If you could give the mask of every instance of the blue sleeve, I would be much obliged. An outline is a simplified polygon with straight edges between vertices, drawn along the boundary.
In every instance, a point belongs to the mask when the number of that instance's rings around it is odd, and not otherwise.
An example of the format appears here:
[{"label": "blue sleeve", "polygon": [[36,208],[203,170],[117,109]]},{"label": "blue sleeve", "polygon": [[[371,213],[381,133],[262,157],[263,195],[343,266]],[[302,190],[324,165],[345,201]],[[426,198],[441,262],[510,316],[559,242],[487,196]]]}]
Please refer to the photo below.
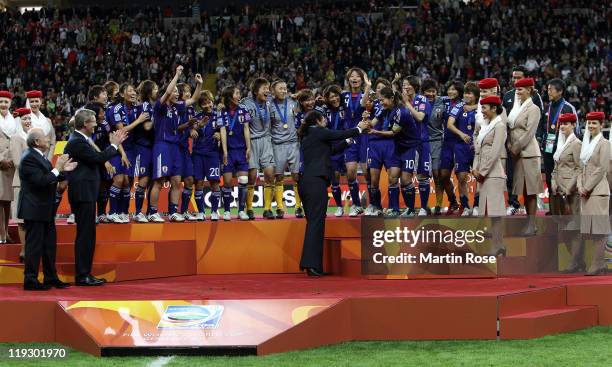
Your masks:
[{"label": "blue sleeve", "polygon": [[153,110],[154,114],[161,115],[166,115],[167,111],[167,105],[160,102],[160,100],[158,100],[153,107]]},{"label": "blue sleeve", "polygon": [[[252,117],[250,113],[247,109],[243,109],[243,115],[244,119],[243,120],[243,124],[250,124],[252,120]],[[235,112],[238,113],[238,112],[239,111]]]},{"label": "blue sleeve", "polygon": [[113,127],[120,123],[124,125],[125,126],[129,124],[128,121],[127,116],[123,107],[121,104],[117,104],[117,105],[113,107],[113,110],[111,114],[109,124]]},{"label": "blue sleeve", "polygon": [[462,113],[463,109],[463,108],[462,104],[456,104],[451,110],[449,115],[451,116],[449,117],[454,117],[456,120],[461,113]]}]

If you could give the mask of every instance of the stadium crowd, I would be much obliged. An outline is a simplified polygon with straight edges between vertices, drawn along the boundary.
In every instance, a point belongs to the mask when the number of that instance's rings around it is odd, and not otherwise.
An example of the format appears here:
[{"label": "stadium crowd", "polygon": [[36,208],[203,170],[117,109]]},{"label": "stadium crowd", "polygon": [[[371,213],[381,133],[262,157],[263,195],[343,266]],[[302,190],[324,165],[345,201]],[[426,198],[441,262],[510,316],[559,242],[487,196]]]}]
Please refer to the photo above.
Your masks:
[{"label": "stadium crowd", "polygon": [[173,14],[166,8],[88,9],[46,9],[21,14],[15,11],[0,12],[0,89],[8,89],[16,95],[14,106],[23,106],[25,90],[39,89],[46,95],[41,109],[53,122],[59,140],[65,139],[69,133],[68,121],[74,110],[85,104],[88,86],[110,80],[135,84],[146,78],[165,84],[172,78],[173,65],[179,63],[185,66],[185,81],[193,85],[195,72],[218,74],[217,91],[230,84],[238,84],[245,93],[247,82],[257,76],[287,79],[289,90],[316,89],[327,83],[342,82],[346,70],[353,65],[365,69],[372,81],[381,76],[391,80],[394,72],[426,78],[431,77],[444,84],[452,80],[476,80],[486,77],[498,78],[504,91],[511,88],[506,84],[512,65],[523,64],[536,81],[540,94],[546,98],[545,81],[559,76],[567,85],[566,99],[576,107],[580,116],[596,109],[611,113],[612,97],[610,82],[612,51],[609,34],[612,12],[605,3],[582,0],[548,1],[533,8],[529,0],[516,1],[477,1],[466,4],[456,1],[422,1],[417,8],[403,8],[390,1],[320,2],[286,6],[263,6],[246,9],[230,8],[210,13],[202,12],[199,24],[176,23],[166,27],[163,21]]}]

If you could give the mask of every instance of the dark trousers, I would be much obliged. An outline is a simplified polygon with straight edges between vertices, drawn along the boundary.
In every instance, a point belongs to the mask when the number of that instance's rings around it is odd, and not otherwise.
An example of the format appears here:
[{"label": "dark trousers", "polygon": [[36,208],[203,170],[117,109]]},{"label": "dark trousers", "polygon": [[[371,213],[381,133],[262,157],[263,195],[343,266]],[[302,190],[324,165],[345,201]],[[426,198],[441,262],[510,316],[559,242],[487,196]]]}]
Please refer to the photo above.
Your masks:
[{"label": "dark trousers", "polygon": [[506,169],[506,173],[507,177],[506,181],[508,196],[508,204],[516,209],[520,208],[520,204],[518,200],[518,196],[513,194],[513,164],[510,151],[507,149]]},{"label": "dark trousers", "polygon": [[95,223],[96,211],[96,202],[78,202],[76,203],[71,203],[72,212],[74,212],[77,229],[75,243],[75,279],[79,280],[87,276],[91,275],[92,266],[95,248],[96,234],[96,227]]},{"label": "dark trousers", "polygon": [[300,269],[313,268],[319,271],[323,271],[323,245],[328,198],[327,189],[329,182],[325,177],[302,176],[299,181],[298,190],[303,203],[307,222],[300,265]]},{"label": "dark trousers", "polygon": [[29,221],[24,221],[25,233],[24,279],[24,282],[33,282],[37,280],[40,262],[42,257],[43,272],[45,281],[49,282],[57,279],[56,266],[55,267],[56,257],[56,230],[54,221]]}]

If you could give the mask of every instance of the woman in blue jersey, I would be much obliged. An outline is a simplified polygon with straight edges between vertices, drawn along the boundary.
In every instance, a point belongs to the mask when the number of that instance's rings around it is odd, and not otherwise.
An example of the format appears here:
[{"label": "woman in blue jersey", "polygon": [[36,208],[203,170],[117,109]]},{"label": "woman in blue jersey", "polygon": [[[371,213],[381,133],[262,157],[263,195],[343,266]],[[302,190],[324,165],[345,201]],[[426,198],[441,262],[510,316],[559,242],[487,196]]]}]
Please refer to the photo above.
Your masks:
[{"label": "woman in blue jersey", "polygon": [[205,178],[208,182],[211,190],[210,200],[211,214],[210,219],[217,222],[219,218],[218,209],[221,197],[220,186],[220,170],[221,164],[219,152],[220,149],[219,142],[215,137],[215,133],[219,132],[217,113],[214,107],[214,97],[210,91],[204,90],[195,108],[196,116],[199,122],[196,128],[195,138],[193,136],[192,156],[194,167],[194,175],[196,182],[196,187],[194,196],[198,211],[197,220],[205,220],[205,200],[204,196]]},{"label": "woman in blue jersey", "polygon": [[471,213],[468,198],[469,189],[468,186],[468,180],[474,158],[474,148],[472,140],[476,123],[475,118],[478,105],[480,91],[477,84],[473,82],[467,82],[464,87],[464,97],[462,102],[454,106],[450,112],[447,124],[448,129],[454,136],[453,150],[455,163],[455,173],[457,177],[459,188],[461,207],[461,216],[469,216]]},{"label": "woman in blue jersey", "polygon": [[234,173],[237,178],[238,184],[238,203],[239,217],[246,217],[245,209],[247,190],[250,147],[250,137],[249,124],[251,120],[251,116],[247,110],[239,104],[241,96],[240,91],[237,87],[230,86],[224,88],[221,94],[222,103],[225,107],[220,112],[218,119],[219,124],[223,156],[223,180],[224,182],[222,190],[224,209],[223,219],[227,221],[231,220],[230,207],[233,201],[232,192],[233,189],[232,180]]},{"label": "woman in blue jersey", "polygon": [[[128,137],[119,147],[120,155],[111,158],[110,162],[115,169],[112,185],[109,190],[110,211],[109,212],[108,221],[114,223],[129,223],[129,218],[128,214],[131,195],[131,188],[130,184],[134,176],[133,169],[135,158],[134,140],[131,133]],[[137,116],[136,104],[137,104],[136,92],[134,88],[131,84],[125,83],[120,86],[110,118],[109,123],[113,131],[124,129],[130,132],[137,126],[146,120],[150,119],[149,114],[145,112]]]},{"label": "woman in blue jersey", "polygon": [[401,124],[401,107],[402,103],[401,96],[398,92],[394,92],[391,87],[383,87],[380,92],[380,102],[382,109],[370,122],[368,154],[367,158],[371,181],[371,198],[373,207],[369,215],[377,216],[382,214],[381,194],[379,187],[380,173],[383,165],[387,171],[389,183],[388,191],[389,199],[389,210],[386,214],[391,217],[396,217],[400,215],[399,206],[399,191],[398,182],[401,169],[401,163],[396,154],[394,138],[395,132],[392,126]]},{"label": "woman in blue jersey", "polygon": [[[153,117],[155,136],[153,147],[153,177],[154,181],[149,198],[149,221],[159,222],[163,221],[158,212],[158,201],[161,188],[165,182],[170,181],[171,191],[168,205],[169,221],[184,222],[184,217],[177,212],[181,189],[182,158],[179,146],[180,134],[179,127],[182,115],[186,114],[186,108],[190,103],[180,102],[177,86],[178,80],[182,74],[184,68],[179,65],[172,80],[164,90],[164,94],[157,100],[153,107]],[[201,77],[196,76],[200,85]]]},{"label": "woman in blue jersey", "polygon": [[201,91],[201,77],[197,81],[197,85],[192,97],[190,84],[185,83],[181,83],[177,85],[179,93],[179,100],[186,104],[185,113],[181,118],[181,122],[178,129],[181,133],[179,143],[182,160],[182,174],[183,188],[181,198],[181,203],[179,211],[187,221],[197,221],[197,216],[192,214],[188,211],[189,205],[193,190],[194,180],[194,170],[191,153],[189,150],[189,138],[195,135],[195,110],[193,106],[199,99]]},{"label": "woman in blue jersey", "polygon": [[462,83],[458,81],[452,81],[447,88],[447,94],[448,98],[446,108],[446,112],[444,120],[444,131],[442,149],[440,155],[440,180],[448,199],[449,205],[446,215],[451,215],[459,209],[459,204],[457,203],[454,186],[451,180],[451,174],[455,164],[454,155],[454,145],[457,139],[455,134],[448,130],[447,125],[448,116],[450,112],[457,104],[462,102],[463,99],[464,87]]},{"label": "woman in blue jersey", "polygon": [[[342,91],[339,85],[330,85],[324,90],[323,95],[325,103],[322,109],[324,114],[328,121],[328,129],[336,131],[344,130],[345,109],[341,102],[341,97]],[[346,170],[344,159],[344,151],[331,156],[332,167],[334,171],[334,175],[331,179],[331,187],[332,195],[337,207],[335,214],[336,218],[344,215],[344,207],[342,201],[342,191],[340,187],[340,177]]]},{"label": "woman in blue jersey", "polygon": [[[425,96],[418,94],[420,88],[420,84],[417,78],[413,76],[409,76],[402,79],[402,97],[406,107],[417,123],[417,128],[419,132],[420,142],[417,152],[416,169],[421,207],[418,213],[419,216],[425,216],[429,214],[428,202],[430,190],[430,185],[429,180],[431,176],[431,154],[429,142],[429,136],[428,123],[431,113],[431,106]],[[415,190],[412,181],[406,182],[402,180],[402,193],[408,197],[413,196]],[[409,209],[402,215],[406,217],[410,217],[417,213]]]},{"label": "woman in blue jersey", "polygon": [[[358,165],[361,164],[362,171],[367,176],[367,135],[362,134],[357,141],[345,150],[345,160],[347,179],[353,204],[350,209],[349,216],[354,217],[363,213],[359,188],[359,183],[357,177],[357,173]],[[349,129],[354,127],[361,121],[364,108],[361,103],[363,95],[363,89],[365,86],[366,73],[360,68],[350,68],[346,74],[345,81],[349,90],[342,93],[342,102],[345,109],[345,129]]]},{"label": "woman in blue jersey", "polygon": [[137,88],[139,95],[140,104],[137,107],[137,113],[148,113],[151,118],[135,128],[133,132],[134,146],[136,155],[134,172],[138,179],[138,183],[135,189],[135,212],[134,221],[141,223],[148,223],[148,218],[142,211],[144,203],[145,193],[150,189],[150,179],[152,168],[152,149],[155,137],[154,134],[152,117],[153,115],[153,106],[157,100],[159,88],[156,83],[150,80],[146,80],[141,82]]}]

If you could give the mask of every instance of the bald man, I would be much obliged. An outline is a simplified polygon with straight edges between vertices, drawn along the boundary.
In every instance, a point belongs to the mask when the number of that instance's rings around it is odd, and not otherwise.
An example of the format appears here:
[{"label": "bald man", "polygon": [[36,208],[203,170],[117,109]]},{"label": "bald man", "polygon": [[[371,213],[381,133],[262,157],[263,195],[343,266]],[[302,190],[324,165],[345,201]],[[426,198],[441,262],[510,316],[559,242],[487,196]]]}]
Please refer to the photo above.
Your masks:
[{"label": "bald man", "polygon": [[[54,218],[55,193],[58,182],[61,178],[62,172],[74,170],[76,163],[72,162],[67,155],[62,155],[57,161],[54,168],[47,158],[47,153],[50,146],[50,138],[44,134],[43,129],[33,128],[28,133],[26,142],[28,147],[19,164],[19,176],[21,183],[21,190],[19,194],[17,214],[20,219],[24,220],[25,233],[24,282],[24,290],[33,291],[49,290],[53,287],[60,288],[66,288],[70,285],[58,279],[55,266],[56,250],[56,232]],[[43,265],[44,282],[40,283],[37,279],[41,257]]]}]

